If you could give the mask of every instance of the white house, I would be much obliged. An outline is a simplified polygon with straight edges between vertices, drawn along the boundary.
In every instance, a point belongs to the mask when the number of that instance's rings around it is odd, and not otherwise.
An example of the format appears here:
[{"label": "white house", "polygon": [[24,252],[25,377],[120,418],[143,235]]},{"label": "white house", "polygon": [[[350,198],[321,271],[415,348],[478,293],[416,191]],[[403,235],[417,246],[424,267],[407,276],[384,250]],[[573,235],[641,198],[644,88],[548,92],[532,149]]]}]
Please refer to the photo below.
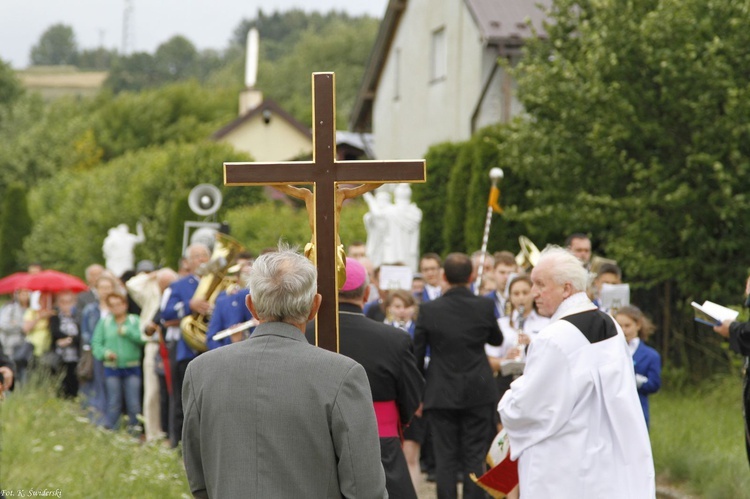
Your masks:
[{"label": "white house", "polygon": [[509,60],[513,64],[520,56],[524,40],[534,35],[529,20],[539,35],[544,36],[543,23],[545,15],[538,5],[549,6],[552,0],[390,0],[353,110],[350,128],[356,132],[373,132],[375,157],[385,159],[405,159],[423,157],[429,146],[440,142],[468,140],[473,132],[486,125],[507,121],[522,109],[514,94],[515,83],[498,63],[499,59]]}]

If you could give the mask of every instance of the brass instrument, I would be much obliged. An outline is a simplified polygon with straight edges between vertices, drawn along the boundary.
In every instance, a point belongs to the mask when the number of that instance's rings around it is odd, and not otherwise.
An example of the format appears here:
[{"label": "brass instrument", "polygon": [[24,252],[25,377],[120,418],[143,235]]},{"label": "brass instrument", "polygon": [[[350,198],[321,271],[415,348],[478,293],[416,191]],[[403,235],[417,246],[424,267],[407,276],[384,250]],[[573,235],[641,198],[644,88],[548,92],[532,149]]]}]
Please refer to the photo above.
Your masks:
[{"label": "brass instrument", "polygon": [[540,251],[534,243],[526,236],[519,236],[519,243],[522,250],[516,255],[515,259],[516,263],[520,269],[528,270],[536,266],[541,255]]},{"label": "brass instrument", "polygon": [[[238,241],[223,233],[217,233],[213,252],[210,261],[200,266],[196,273],[201,279],[192,298],[205,299],[213,306],[219,294],[233,284],[234,280],[228,277],[229,269],[236,257],[244,248]],[[200,353],[207,351],[206,338],[210,314],[202,314],[195,312],[183,318],[180,323],[183,339],[190,348]]]}]

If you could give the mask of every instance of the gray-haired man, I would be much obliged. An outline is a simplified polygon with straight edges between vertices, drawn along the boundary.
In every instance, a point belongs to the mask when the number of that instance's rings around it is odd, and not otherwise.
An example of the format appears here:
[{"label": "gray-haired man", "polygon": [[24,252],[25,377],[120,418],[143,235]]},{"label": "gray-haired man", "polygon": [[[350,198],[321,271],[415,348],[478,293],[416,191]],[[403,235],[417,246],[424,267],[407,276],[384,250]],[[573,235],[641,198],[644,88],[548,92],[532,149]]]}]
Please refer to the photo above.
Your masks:
[{"label": "gray-haired man", "polygon": [[183,390],[184,411],[183,450],[188,481],[194,497],[252,497],[275,498],[300,497],[337,498],[341,497],[386,498],[384,473],[381,465],[377,425],[368,381],[363,367],[349,358],[314,347],[304,339],[305,324],[314,317],[322,299],[316,292],[317,270],[308,260],[294,251],[284,249],[257,258],[248,282],[250,291],[246,304],[260,323],[248,340],[207,352],[191,362],[186,373]]},{"label": "gray-haired man", "polygon": [[573,254],[559,247],[549,247],[543,251],[531,274],[533,284],[532,291],[539,314],[551,317],[551,323],[541,330],[529,347],[525,373],[511,384],[498,406],[501,419],[510,440],[511,458],[518,461],[521,497],[532,499],[554,497],[637,499],[655,497],[654,466],[646,425],[637,395],[633,362],[622,330],[612,317],[598,310],[585,293],[589,274]]}]

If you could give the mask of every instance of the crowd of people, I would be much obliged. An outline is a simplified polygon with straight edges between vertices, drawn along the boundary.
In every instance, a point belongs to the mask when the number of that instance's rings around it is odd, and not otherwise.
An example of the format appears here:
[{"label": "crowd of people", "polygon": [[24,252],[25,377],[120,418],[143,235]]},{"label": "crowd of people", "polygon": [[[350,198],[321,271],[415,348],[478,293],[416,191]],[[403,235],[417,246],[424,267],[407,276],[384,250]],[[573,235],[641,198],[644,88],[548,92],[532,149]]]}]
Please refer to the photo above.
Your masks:
[{"label": "crowd of people", "polygon": [[[485,497],[485,492],[472,480],[485,472],[485,455],[495,434],[505,427],[518,459],[538,443],[527,425],[564,425],[572,422],[538,421],[523,408],[545,402],[549,388],[527,386],[538,376],[542,383],[550,383],[535,357],[550,355],[550,341],[544,333],[556,323],[564,304],[575,298],[584,312],[600,309],[616,320],[603,325],[603,336],[588,340],[617,352],[619,347],[607,342],[615,334],[629,354],[628,374],[640,400],[644,433],[649,419],[648,396],[659,389],[661,361],[657,352],[645,343],[654,326],[635,305],[608,308],[601,300],[601,284],[621,284],[623,274],[613,261],[591,269],[591,240],[584,234],[571,235],[563,251],[577,262],[583,282],[546,297],[545,278],[562,287],[568,276],[542,274],[554,259],[558,268],[571,263],[558,255],[542,253],[541,268],[524,267],[510,251],[470,255],[452,253],[444,259],[434,253],[423,253],[409,289],[383,289],[379,278],[380,268],[372,268],[363,243],[347,247],[347,278],[339,292],[340,353],[363,367],[374,413],[383,471],[382,484],[392,497],[415,497],[424,476],[437,483],[438,498],[457,497],[456,484],[463,481],[463,497]],[[2,387],[21,386],[35,369],[58,374],[60,397],[79,398],[92,423],[111,429],[123,427],[142,440],[177,447],[183,437],[188,477],[194,494],[238,490],[204,475],[205,464],[215,453],[203,447],[206,429],[201,422],[218,410],[215,419],[253,417],[238,410],[275,417],[258,404],[275,397],[259,388],[256,400],[201,411],[212,397],[231,397],[226,391],[244,375],[255,379],[260,375],[233,357],[242,351],[230,346],[260,336],[294,335],[267,327],[267,322],[300,325],[310,344],[315,342],[313,301],[287,321],[295,282],[289,281],[287,299],[263,279],[279,279],[286,264],[307,271],[290,250],[264,252],[260,271],[251,253],[238,253],[227,288],[215,300],[196,291],[202,279],[197,273],[211,259],[211,248],[199,243],[188,246],[178,272],[144,260],[118,277],[98,263],[86,268],[87,292],[60,292],[48,298],[20,288],[0,310],[0,370]],[[185,338],[185,318],[193,315],[206,321],[203,348]],[[521,487],[533,492],[531,465],[520,464]],[[367,452],[361,447],[348,470],[337,473],[349,476]],[[204,383],[218,376],[228,383],[208,390]],[[233,442],[225,442],[240,458],[253,460]],[[217,372],[208,361],[219,358],[220,351],[226,364]],[[275,311],[265,294],[285,303],[282,311]],[[564,407],[566,389],[549,398]],[[226,433],[234,423],[227,422],[211,431]],[[571,323],[585,334],[593,326]],[[632,452],[650,458],[649,452],[640,447]],[[310,373],[302,372],[294,374],[301,383]],[[370,475],[371,484],[379,484],[381,477]],[[482,280],[475,280],[482,264]],[[321,398],[331,395],[321,388]],[[226,440],[214,434],[212,440]]]}]

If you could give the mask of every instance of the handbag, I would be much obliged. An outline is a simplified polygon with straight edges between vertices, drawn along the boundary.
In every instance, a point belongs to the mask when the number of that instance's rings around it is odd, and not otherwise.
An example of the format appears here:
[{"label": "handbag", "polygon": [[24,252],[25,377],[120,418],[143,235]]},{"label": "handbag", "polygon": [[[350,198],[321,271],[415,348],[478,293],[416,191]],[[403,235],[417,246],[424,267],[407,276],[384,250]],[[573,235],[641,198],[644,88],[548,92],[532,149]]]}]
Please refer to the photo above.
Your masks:
[{"label": "handbag", "polygon": [[75,370],[77,378],[82,382],[88,382],[93,380],[94,372],[94,361],[92,352],[89,350],[83,350],[81,354],[80,358],[76,366],[76,370]]}]

